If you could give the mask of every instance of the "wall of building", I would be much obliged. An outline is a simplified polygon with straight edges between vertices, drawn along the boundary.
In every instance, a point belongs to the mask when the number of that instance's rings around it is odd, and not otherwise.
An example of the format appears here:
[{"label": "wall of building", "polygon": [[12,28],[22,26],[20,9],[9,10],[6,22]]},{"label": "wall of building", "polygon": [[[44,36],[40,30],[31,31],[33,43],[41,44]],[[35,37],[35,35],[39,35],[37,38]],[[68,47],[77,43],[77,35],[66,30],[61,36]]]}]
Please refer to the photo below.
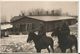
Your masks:
[{"label": "wall of building", "polygon": [[[40,23],[42,23],[43,21],[35,20],[35,19],[31,19],[31,18],[23,18],[23,19],[18,20],[12,23],[13,24],[13,27],[14,29],[12,29],[17,31],[13,31],[13,32],[19,33],[20,31],[19,31],[21,28],[20,28],[20,25],[22,25],[25,24],[26,25],[26,28],[24,32],[27,33],[28,31],[35,30],[35,31],[38,30],[38,27],[40,26]],[[28,26],[30,27],[28,28]],[[29,26],[30,25],[30,26]],[[24,29],[24,28],[23,28]],[[28,28],[28,29],[27,28]],[[16,29],[17,29],[17,30]]]},{"label": "wall of building", "polygon": [[[24,33],[26,33],[32,30],[33,31],[38,31],[40,26],[42,23],[45,24],[46,31],[53,31],[57,26],[61,26],[62,22],[62,20],[58,21],[49,21],[45,22],[43,21],[37,20],[30,18],[22,18],[24,19],[20,19],[12,23],[13,25],[13,30],[14,30],[16,30],[12,32],[15,33],[20,33],[21,32],[20,29],[21,29],[20,26],[21,25],[25,24],[26,25],[26,29],[25,29]],[[65,20],[63,21],[68,22],[69,25],[76,23],[76,20],[74,19],[70,19],[72,20]],[[28,25],[30,25],[29,29],[28,26]],[[15,28],[16,28],[17,29],[15,29]],[[23,27],[23,29],[24,29],[24,28]],[[27,28],[28,28],[28,29],[27,30]]]},{"label": "wall of building", "polygon": [[69,20],[65,20],[61,21],[63,20],[57,21],[51,21],[45,22],[46,27],[46,31],[52,31],[58,27],[62,27],[63,21],[67,23],[68,25],[72,25],[78,22],[77,21],[76,19],[67,19]]}]

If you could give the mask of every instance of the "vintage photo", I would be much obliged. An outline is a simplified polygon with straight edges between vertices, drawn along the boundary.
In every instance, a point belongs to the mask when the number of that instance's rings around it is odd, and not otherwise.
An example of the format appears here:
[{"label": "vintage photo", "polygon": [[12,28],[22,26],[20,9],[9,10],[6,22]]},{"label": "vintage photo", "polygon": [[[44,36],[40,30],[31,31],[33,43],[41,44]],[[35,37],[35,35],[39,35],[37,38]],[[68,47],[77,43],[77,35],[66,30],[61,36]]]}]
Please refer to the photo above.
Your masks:
[{"label": "vintage photo", "polygon": [[6,1],[2,2],[0,2],[1,7],[0,8],[1,12],[1,16],[0,21],[1,19],[0,25],[1,29],[0,30],[1,30],[0,43],[0,53],[14,53],[12,52],[19,53],[78,53],[78,2],[76,1]]}]

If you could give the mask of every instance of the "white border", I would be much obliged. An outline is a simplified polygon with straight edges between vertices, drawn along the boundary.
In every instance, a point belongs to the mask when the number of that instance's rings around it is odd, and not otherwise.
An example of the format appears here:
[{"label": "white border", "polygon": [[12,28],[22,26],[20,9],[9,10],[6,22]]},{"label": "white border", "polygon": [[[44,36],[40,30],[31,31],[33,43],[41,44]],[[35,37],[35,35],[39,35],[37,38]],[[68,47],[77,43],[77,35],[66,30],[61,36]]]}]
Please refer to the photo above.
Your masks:
[{"label": "white border", "polygon": [[[0,0],[1,1],[79,1],[79,5],[78,6],[80,10],[80,0]],[[80,29],[80,18],[79,20],[80,16],[80,12],[79,10],[79,14],[78,17],[79,15],[78,20],[79,18],[78,23],[78,53],[80,53],[80,31],[79,33]]]},{"label": "white border", "polygon": [[0,0],[3,1],[79,1],[77,0]]},{"label": "white border", "polygon": [[79,14],[78,17],[79,15],[78,20],[79,18],[78,23],[78,53],[80,53],[80,0],[79,1],[79,6],[78,4],[79,10]]}]

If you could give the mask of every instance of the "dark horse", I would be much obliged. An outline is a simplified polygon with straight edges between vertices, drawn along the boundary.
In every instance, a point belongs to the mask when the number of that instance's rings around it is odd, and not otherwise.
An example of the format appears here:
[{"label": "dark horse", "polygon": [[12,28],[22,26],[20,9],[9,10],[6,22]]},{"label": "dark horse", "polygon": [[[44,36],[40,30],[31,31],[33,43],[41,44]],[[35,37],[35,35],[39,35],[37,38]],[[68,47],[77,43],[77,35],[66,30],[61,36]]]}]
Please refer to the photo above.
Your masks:
[{"label": "dark horse", "polygon": [[60,48],[63,53],[67,52],[66,51],[66,49],[70,49],[71,53],[72,52],[72,48],[74,45],[76,49],[76,53],[78,49],[77,48],[77,37],[76,39],[75,35],[71,35],[66,37],[65,35],[61,35],[61,30],[60,32],[57,28],[51,35],[53,38],[53,36],[57,36],[58,38],[58,43]]},{"label": "dark horse", "polygon": [[50,51],[49,46],[50,46],[54,53],[53,44],[53,39],[49,37],[45,36],[46,37],[42,36],[42,38],[38,38],[40,37],[33,32],[30,32],[28,36],[27,42],[31,42],[33,40],[35,44],[35,47],[38,53],[41,52],[41,49],[46,49],[46,47],[49,53]]}]

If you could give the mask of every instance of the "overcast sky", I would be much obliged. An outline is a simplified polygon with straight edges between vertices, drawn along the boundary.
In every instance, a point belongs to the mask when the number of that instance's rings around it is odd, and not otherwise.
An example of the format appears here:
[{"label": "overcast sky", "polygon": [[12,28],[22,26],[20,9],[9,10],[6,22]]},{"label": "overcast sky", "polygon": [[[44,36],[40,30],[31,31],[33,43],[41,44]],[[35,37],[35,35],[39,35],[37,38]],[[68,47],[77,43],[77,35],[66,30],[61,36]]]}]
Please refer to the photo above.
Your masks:
[{"label": "overcast sky", "polygon": [[2,16],[6,16],[6,19],[9,21],[11,18],[11,16],[15,16],[20,14],[20,11],[26,11],[26,13],[29,9],[30,10],[38,8],[41,8],[45,10],[59,9],[60,7],[62,9],[63,13],[67,12],[72,15],[78,15],[78,3],[74,1],[75,2],[69,2],[71,1],[67,2],[66,1],[64,2],[57,2],[51,1],[53,2],[49,1],[51,2],[47,1],[48,2],[44,1],[40,2],[41,1],[28,1],[24,2],[26,1],[22,2],[16,1],[18,2],[3,2],[1,6],[1,14]]}]

